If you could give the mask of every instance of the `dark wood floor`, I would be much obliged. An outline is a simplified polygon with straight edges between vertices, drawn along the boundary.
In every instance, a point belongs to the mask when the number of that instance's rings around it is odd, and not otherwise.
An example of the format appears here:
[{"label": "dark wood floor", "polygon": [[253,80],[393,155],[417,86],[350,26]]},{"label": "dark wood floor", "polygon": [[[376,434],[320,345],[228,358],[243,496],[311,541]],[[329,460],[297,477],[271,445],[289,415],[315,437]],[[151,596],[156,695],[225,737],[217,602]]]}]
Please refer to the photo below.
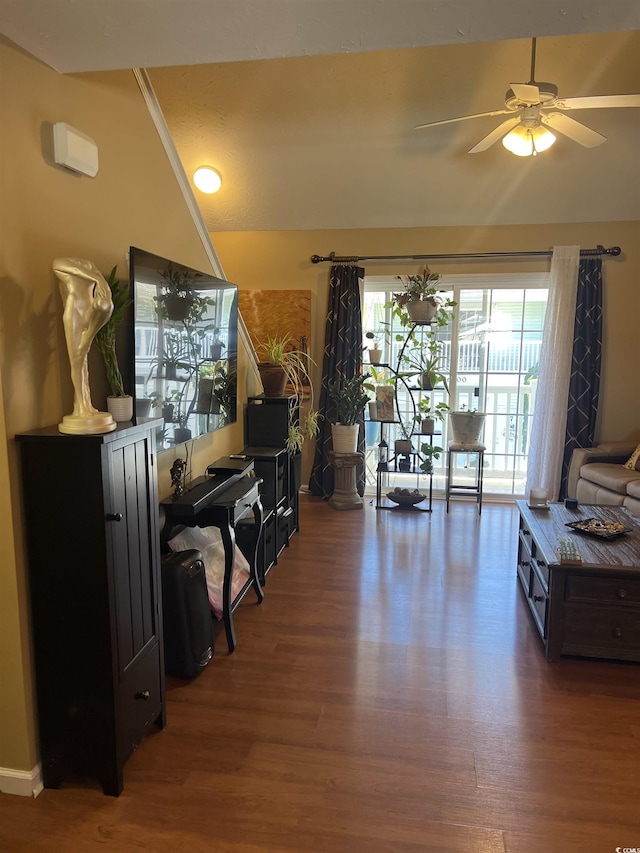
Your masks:
[{"label": "dark wood floor", "polygon": [[480,519],[472,505],[456,502],[447,516],[439,502],[432,513],[334,511],[320,500],[302,497],[301,529],[268,577],[264,605],[256,608],[252,594],[236,611],[237,652],[226,657],[222,634],[211,666],[193,684],[169,680],[167,729],[149,735],[125,767],[125,790],[119,799],[106,798],[90,779],[43,792],[35,801],[0,794],[0,851],[80,853],[94,850],[241,853],[468,853],[614,853],[617,847],[640,847],[640,666],[573,659],[547,664],[516,581],[517,512],[510,506],[486,504]]}]

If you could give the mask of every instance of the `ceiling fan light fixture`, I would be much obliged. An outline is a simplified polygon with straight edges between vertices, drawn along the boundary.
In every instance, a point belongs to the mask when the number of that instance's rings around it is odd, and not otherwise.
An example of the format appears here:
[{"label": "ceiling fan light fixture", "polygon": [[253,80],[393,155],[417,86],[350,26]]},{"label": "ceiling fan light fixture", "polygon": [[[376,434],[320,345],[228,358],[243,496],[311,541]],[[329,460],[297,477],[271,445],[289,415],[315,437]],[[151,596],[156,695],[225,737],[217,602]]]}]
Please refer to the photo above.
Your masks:
[{"label": "ceiling fan light fixture", "polygon": [[502,143],[505,148],[517,156],[534,156],[541,152],[546,150],[552,146],[556,140],[555,135],[541,125],[530,127],[520,124],[512,130],[502,139]]},{"label": "ceiling fan light fixture", "polygon": [[221,187],[221,177],[218,171],[209,166],[204,166],[197,169],[194,174],[193,178],[195,186],[202,192],[208,194],[212,194],[218,191]]}]

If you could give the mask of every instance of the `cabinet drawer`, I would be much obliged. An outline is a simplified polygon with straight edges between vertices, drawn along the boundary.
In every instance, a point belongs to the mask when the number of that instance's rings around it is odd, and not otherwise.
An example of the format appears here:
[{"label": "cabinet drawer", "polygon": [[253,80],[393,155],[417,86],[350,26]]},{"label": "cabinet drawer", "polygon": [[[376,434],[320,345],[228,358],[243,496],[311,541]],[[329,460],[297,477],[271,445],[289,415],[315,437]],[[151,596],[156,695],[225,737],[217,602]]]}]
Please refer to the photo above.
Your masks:
[{"label": "cabinet drawer", "polygon": [[242,519],[248,516],[252,513],[253,506],[260,496],[259,485],[257,481],[242,498],[235,510],[234,519],[234,523],[237,524]]},{"label": "cabinet drawer", "polygon": [[629,660],[640,660],[640,610],[623,607],[607,607],[576,604],[566,604],[563,625],[562,654],[575,654]]},{"label": "cabinet drawer", "polygon": [[547,629],[547,604],[548,600],[546,592],[541,583],[540,579],[535,571],[532,571],[532,578],[530,600],[530,606],[543,638],[546,637]]},{"label": "cabinet drawer", "polygon": [[283,505],[278,508],[277,521],[277,543],[278,555],[281,551],[288,543],[290,534],[290,528],[294,513],[293,508]]},{"label": "cabinet drawer", "polygon": [[154,639],[151,644],[126,670],[120,683],[119,701],[122,725],[120,748],[122,762],[126,759],[140,742],[147,728],[161,714],[161,682],[160,649],[158,640]]},{"label": "cabinet drawer", "polygon": [[566,583],[565,599],[569,601],[591,601],[605,604],[628,605],[640,605],[640,580],[636,579],[597,577],[590,577],[579,575],[568,575]]}]

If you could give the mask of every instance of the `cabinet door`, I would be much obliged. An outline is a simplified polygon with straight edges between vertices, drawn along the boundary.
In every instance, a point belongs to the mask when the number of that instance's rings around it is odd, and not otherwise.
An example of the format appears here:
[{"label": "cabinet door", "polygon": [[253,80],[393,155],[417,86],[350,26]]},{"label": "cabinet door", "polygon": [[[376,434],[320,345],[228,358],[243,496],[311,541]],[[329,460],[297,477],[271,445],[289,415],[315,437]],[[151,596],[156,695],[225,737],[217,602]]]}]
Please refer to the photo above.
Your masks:
[{"label": "cabinet door", "polygon": [[121,723],[118,754],[120,761],[124,761],[139,742],[150,724],[163,715],[163,695],[158,577],[157,566],[157,520],[154,500],[155,486],[151,438],[148,434],[134,442],[113,446],[108,450],[109,482],[106,517],[111,548],[112,578],[114,596],[117,692]]},{"label": "cabinet door", "polygon": [[152,540],[152,509],[150,496],[148,438],[144,437],[132,443],[113,447],[109,453],[110,475],[110,491],[107,518],[112,543],[118,661],[120,674],[133,661],[158,634],[157,621],[157,594],[155,578],[155,544]]}]

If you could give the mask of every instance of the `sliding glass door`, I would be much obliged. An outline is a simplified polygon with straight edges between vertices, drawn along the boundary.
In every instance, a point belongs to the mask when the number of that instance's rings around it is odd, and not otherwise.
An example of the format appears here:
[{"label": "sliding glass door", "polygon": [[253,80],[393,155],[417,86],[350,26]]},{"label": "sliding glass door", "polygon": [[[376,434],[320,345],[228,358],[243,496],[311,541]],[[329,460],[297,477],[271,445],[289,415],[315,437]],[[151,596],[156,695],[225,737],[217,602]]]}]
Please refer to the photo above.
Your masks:
[{"label": "sliding glass door", "polygon": [[[435,401],[443,400],[456,410],[465,409],[486,412],[484,434],[485,452],[484,492],[498,495],[521,496],[524,492],[531,420],[535,403],[537,365],[539,358],[547,297],[548,275],[543,274],[511,275],[445,276],[442,287],[452,291],[452,298],[457,302],[451,324],[437,331],[444,344],[444,367],[448,377],[449,394],[442,388],[434,392]],[[362,328],[366,330],[386,329],[383,359],[395,368],[405,330],[395,325],[387,304],[401,286],[395,277],[366,277]],[[456,455],[457,464],[456,481],[472,480],[475,472],[470,468],[476,458]],[[445,454],[436,463],[435,488],[444,488]],[[446,448],[448,423],[446,419],[439,427],[438,441]],[[368,452],[368,472],[375,471],[375,447],[372,443]],[[404,405],[400,397],[398,406]]]}]

